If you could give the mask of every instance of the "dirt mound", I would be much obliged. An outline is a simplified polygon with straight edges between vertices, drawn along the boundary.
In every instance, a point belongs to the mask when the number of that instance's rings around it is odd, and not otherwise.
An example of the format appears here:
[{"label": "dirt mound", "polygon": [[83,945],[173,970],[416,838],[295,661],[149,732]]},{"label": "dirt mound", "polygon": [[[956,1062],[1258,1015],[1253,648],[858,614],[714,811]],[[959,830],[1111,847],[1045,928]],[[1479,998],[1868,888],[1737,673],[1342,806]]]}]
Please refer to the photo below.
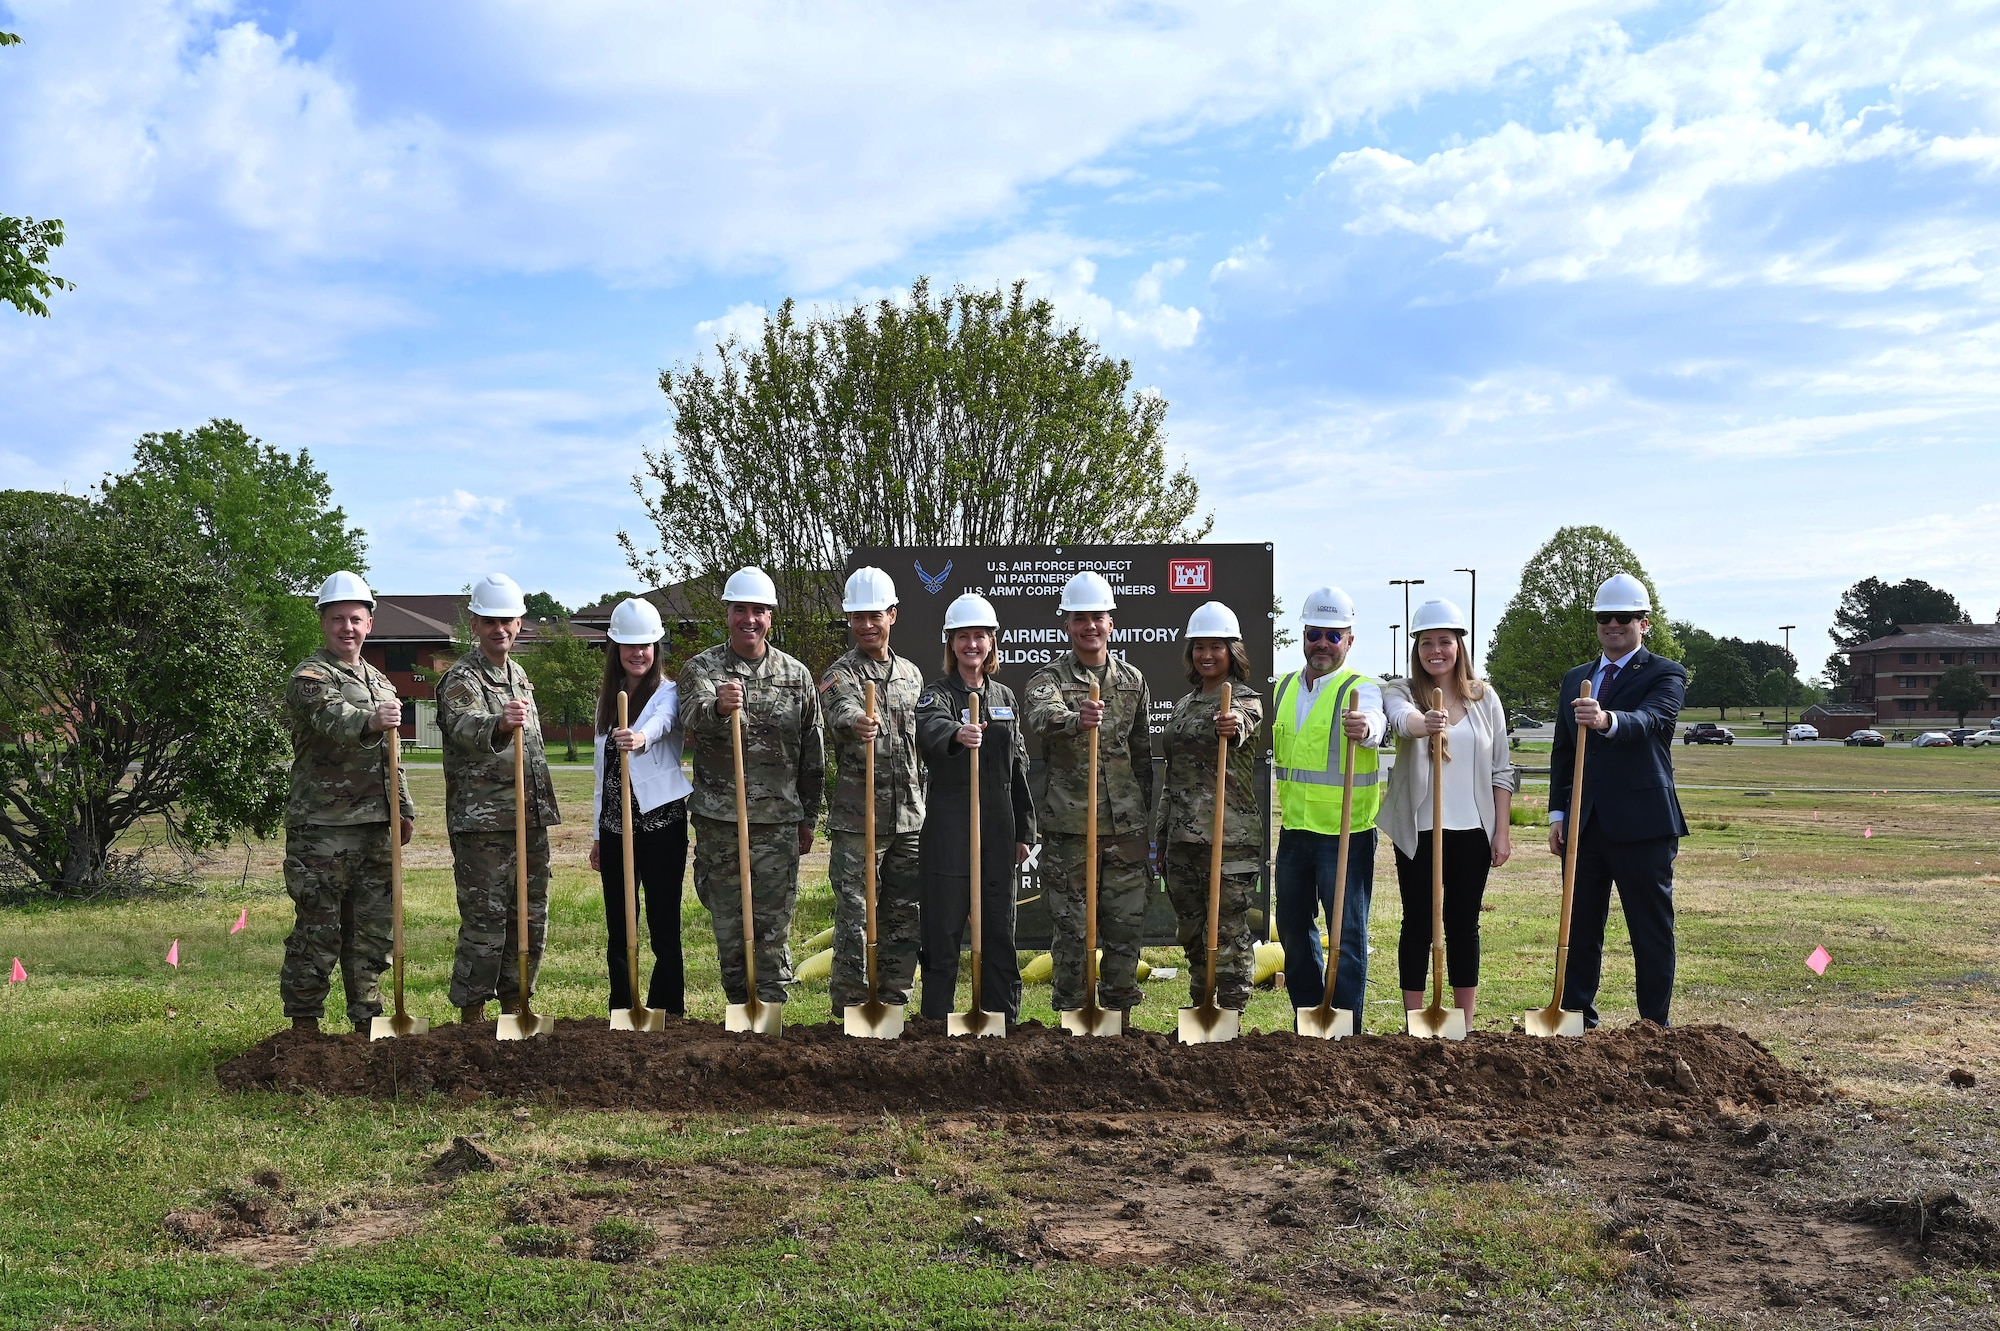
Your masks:
[{"label": "dirt mound", "polygon": [[1228,1043],[1182,1047],[1166,1034],[1136,1033],[1120,1039],[1086,1039],[1028,1022],[1004,1040],[949,1039],[939,1024],[914,1021],[901,1041],[848,1039],[835,1024],[787,1029],[779,1040],[730,1034],[711,1024],[670,1020],[663,1036],[612,1032],[600,1021],[562,1020],[552,1038],[498,1043],[490,1025],[438,1027],[426,1035],[380,1042],[282,1031],[217,1070],[225,1088],[296,1090],[380,1098],[433,1094],[527,1098],[578,1107],[730,1112],[1176,1112],[1293,1119],[1306,1104],[1392,1127],[1400,1120],[1500,1120],[1566,1130],[1659,1111],[1712,1114],[1722,1107],[1813,1103],[1822,1096],[1817,1081],[1786,1068],[1749,1036],[1723,1026],[1603,1029],[1576,1040],[1479,1033],[1461,1044],[1375,1036],[1327,1043],[1284,1033],[1253,1035]]}]

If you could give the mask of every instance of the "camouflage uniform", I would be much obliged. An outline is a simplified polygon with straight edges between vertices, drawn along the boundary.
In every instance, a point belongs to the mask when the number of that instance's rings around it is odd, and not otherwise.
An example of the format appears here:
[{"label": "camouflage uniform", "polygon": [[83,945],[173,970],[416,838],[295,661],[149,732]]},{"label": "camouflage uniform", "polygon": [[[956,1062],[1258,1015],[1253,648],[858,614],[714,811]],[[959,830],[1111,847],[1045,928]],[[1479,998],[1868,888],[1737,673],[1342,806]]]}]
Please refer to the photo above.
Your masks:
[{"label": "camouflage uniform", "polygon": [[693,790],[687,801],[695,839],[694,872],[697,897],[711,913],[723,986],[730,1003],[747,1002],[736,821],[736,796],[730,719],[716,712],[717,687],[727,681],[743,685],[745,772],[753,914],[759,1000],[783,1003],[792,972],[787,941],[798,888],[799,828],[816,823],[824,793],[824,749],[818,693],[808,669],[796,659],[772,646],[755,662],[737,656],[725,642],[688,661],[678,680],[679,719],[692,763]]},{"label": "camouflage uniform", "polygon": [[1042,834],[1040,880],[1052,923],[1053,1005],[1058,1011],[1079,1009],[1084,1002],[1088,790],[1088,737],[1078,726],[1078,709],[1096,678],[1106,707],[1099,744],[1100,780],[1097,792],[1099,851],[1097,926],[1103,957],[1099,973],[1098,1005],[1122,1010],[1136,1006],[1143,1000],[1136,978],[1148,892],[1151,887],[1150,854],[1152,771],[1148,718],[1151,698],[1140,670],[1113,654],[1105,667],[1092,671],[1069,652],[1032,674],[1025,689],[1026,727],[1044,741],[1046,791],[1039,809]]},{"label": "camouflage uniform", "polygon": [[[1162,854],[1167,889],[1177,917],[1177,936],[1186,952],[1191,999],[1196,1006],[1205,1000],[1207,915],[1213,845],[1219,694],[1197,690],[1178,700],[1165,732],[1165,764],[1155,840]],[[1225,798],[1222,873],[1217,937],[1216,998],[1219,1007],[1242,1010],[1247,1007],[1253,975],[1254,938],[1247,919],[1262,866],[1262,809],[1258,794],[1258,757],[1253,742],[1262,723],[1262,699],[1239,682],[1233,687],[1231,708],[1241,727],[1232,744]]]},{"label": "camouflage uniform", "polygon": [[[333,967],[340,964],[349,1020],[360,1026],[383,1011],[377,979],[388,964],[392,943],[391,836],[399,833],[388,807],[387,744],[383,734],[365,729],[375,705],[397,698],[390,682],[365,661],[351,666],[320,650],[299,665],[288,680],[284,716],[295,748],[286,813],[285,883],[295,905],[295,927],[287,941],[279,984],[287,1017],[322,1017]],[[406,784],[400,799],[402,816],[415,816]]]},{"label": "camouflage uniform", "polygon": [[[478,647],[453,664],[438,687],[437,723],[442,737],[447,813],[461,923],[450,990],[450,1002],[461,1009],[497,998],[509,1012],[519,1006],[514,756],[516,735],[525,747],[525,776],[528,798],[528,941],[529,983],[531,996],[546,940],[550,873],[547,827],[560,822],[530,681],[517,661],[495,666]],[[504,703],[517,700],[528,703],[527,723],[517,732],[496,738]]]},{"label": "camouflage uniform", "polygon": [[877,662],[855,649],[841,656],[822,676],[819,686],[826,729],[835,746],[837,782],[829,811],[831,881],[836,899],[830,998],[834,1009],[867,1001],[865,909],[865,746],[853,737],[855,725],[865,716],[865,681],[875,681],[881,730],[874,744],[876,813],[878,981],[881,1002],[905,1005],[915,974],[920,943],[920,879],[919,840],[925,817],[926,774],[917,746],[917,701],[923,690],[923,677],[914,663],[892,653],[888,662]]}]

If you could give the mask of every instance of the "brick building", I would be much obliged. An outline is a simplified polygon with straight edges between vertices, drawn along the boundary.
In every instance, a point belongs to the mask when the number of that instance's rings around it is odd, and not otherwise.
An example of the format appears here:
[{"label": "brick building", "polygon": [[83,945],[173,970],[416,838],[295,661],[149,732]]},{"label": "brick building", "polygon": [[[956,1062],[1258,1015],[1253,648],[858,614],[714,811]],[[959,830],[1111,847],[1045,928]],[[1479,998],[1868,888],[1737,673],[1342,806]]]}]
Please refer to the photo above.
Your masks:
[{"label": "brick building", "polygon": [[1985,706],[1976,713],[2000,715],[2000,624],[1917,624],[1897,626],[1890,634],[1848,650],[1852,701],[1872,705],[1878,729],[1885,726],[1932,726],[1956,723],[1956,713],[1941,712],[1927,698],[1943,671],[1958,665],[1970,665],[1977,669],[1990,690]]}]

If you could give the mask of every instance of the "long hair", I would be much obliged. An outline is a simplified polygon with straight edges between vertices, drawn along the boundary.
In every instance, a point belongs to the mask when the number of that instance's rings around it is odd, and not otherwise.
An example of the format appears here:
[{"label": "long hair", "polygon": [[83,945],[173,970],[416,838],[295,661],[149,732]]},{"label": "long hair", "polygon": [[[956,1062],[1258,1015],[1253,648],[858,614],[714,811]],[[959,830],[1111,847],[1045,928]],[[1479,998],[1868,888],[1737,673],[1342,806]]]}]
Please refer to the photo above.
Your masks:
[{"label": "long hair", "polygon": [[[616,727],[618,721],[617,694],[625,687],[626,676],[619,644],[607,641],[605,668],[596,710],[596,732],[603,735]],[[655,642],[651,666],[641,679],[636,693],[628,699],[628,716],[635,721],[664,679],[661,643]]]},{"label": "long hair", "polygon": [[[989,649],[981,667],[983,676],[989,680],[996,672],[998,666],[997,643],[997,631],[988,629]],[[955,629],[947,636],[943,651],[943,671],[948,676],[956,676],[959,671],[959,664],[951,640],[961,630]]]},{"label": "long hair", "polygon": [[[1230,639],[1229,644],[1229,666],[1227,677],[1235,681],[1246,681],[1249,676],[1249,658],[1241,639]],[[1184,639],[1182,657],[1185,677],[1190,684],[1200,688],[1203,684],[1203,678],[1195,668],[1192,657],[1193,638]]]}]

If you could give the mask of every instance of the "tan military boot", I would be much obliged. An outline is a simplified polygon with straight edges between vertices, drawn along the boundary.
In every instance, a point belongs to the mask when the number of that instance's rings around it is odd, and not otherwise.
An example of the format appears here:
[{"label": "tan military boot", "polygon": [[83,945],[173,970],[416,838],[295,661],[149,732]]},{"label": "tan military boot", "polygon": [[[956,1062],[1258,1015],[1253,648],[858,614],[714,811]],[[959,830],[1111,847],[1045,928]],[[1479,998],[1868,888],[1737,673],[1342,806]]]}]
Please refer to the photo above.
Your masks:
[{"label": "tan military boot", "polygon": [[291,1027],[293,1031],[315,1034],[320,1033],[320,1023],[318,1018],[305,1016],[296,1016],[291,1019]]},{"label": "tan military boot", "polygon": [[461,1008],[460,1022],[467,1025],[479,1024],[485,1020],[485,1003],[468,1005]]}]

